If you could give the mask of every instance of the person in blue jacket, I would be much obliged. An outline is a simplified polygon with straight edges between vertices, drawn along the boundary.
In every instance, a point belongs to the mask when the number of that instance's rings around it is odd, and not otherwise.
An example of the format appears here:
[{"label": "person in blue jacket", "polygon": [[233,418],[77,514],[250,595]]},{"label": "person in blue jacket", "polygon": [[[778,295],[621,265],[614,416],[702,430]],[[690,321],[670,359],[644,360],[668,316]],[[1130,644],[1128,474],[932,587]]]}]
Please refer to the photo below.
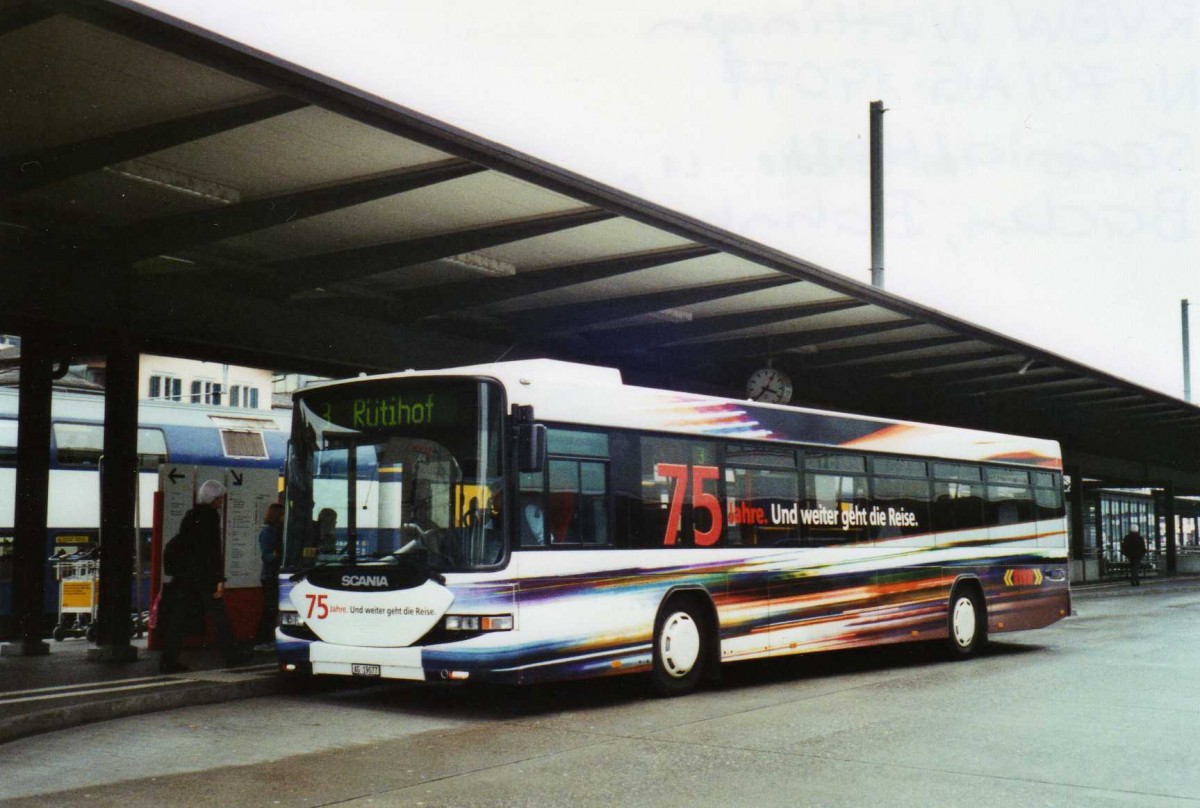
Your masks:
[{"label": "person in blue jacket", "polygon": [[279,573],[281,561],[284,508],[281,503],[272,503],[267,507],[262,528],[258,537],[258,543],[262,564],[260,576],[263,595],[263,609],[257,632],[255,650],[263,652],[273,651],[276,625],[278,617],[279,587]]}]

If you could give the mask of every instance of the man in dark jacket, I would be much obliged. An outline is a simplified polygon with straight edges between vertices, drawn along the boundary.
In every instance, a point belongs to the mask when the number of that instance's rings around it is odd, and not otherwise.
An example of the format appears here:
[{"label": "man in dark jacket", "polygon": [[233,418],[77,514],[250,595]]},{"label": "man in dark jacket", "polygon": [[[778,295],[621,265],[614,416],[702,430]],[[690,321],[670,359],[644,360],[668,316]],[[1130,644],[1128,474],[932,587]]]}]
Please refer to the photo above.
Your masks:
[{"label": "man in dark jacket", "polygon": [[1146,553],[1146,547],[1138,525],[1134,524],[1126,535],[1121,540],[1121,552],[1128,560],[1130,568],[1130,579],[1132,587],[1140,585],[1139,576],[1141,560]]},{"label": "man in dark jacket", "polygon": [[163,647],[159,670],[166,673],[188,670],[179,661],[179,654],[192,619],[207,615],[214,624],[226,664],[236,665],[248,658],[236,645],[229,619],[224,607],[224,568],[221,546],[220,509],[226,494],[225,487],[218,481],[210,480],[200,485],[194,507],[182,519],[178,535],[172,542],[183,542],[182,547],[172,549],[173,562],[172,581],[164,587],[160,610],[165,606]]}]

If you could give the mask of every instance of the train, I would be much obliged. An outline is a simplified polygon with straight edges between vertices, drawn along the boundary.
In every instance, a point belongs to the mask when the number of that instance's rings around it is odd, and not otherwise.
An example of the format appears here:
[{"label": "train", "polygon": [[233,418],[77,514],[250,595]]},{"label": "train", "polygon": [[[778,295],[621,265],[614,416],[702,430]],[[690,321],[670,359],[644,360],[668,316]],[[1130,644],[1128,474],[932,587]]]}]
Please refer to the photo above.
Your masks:
[{"label": "train", "polygon": [[[169,464],[274,469],[283,474],[291,412],[226,407],[170,401],[144,400],[138,404],[138,504],[135,521],[140,540],[137,556],[142,574],[132,581],[133,603],[148,609],[154,493],[158,490],[159,468]],[[85,555],[99,547],[100,496],[99,472],[103,450],[104,395],[56,390],[53,394],[49,494],[45,548],[46,567],[44,593],[45,636],[52,636],[58,622],[59,590],[52,558]],[[13,639],[17,630],[12,614],[13,551],[17,445],[18,390],[0,388],[0,639]]]}]

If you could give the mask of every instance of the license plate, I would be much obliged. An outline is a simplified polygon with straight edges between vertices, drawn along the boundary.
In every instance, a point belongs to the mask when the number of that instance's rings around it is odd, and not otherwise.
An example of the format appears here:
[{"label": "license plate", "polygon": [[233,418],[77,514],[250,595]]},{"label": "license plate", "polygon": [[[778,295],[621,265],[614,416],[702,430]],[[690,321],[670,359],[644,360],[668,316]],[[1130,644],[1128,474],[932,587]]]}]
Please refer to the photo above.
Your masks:
[{"label": "license plate", "polygon": [[377,664],[352,664],[351,671],[352,675],[356,676],[377,677],[381,677],[381,666]]}]

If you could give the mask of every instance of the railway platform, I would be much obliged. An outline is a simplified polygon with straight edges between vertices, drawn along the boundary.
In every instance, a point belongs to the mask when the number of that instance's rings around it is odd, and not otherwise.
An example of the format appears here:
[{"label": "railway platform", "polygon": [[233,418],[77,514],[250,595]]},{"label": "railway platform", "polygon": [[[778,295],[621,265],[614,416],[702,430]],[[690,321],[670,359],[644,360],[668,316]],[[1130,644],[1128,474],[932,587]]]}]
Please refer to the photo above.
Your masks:
[{"label": "railway platform", "polygon": [[271,654],[257,653],[247,664],[226,668],[215,651],[200,648],[184,650],[183,660],[192,670],[164,675],[158,671],[159,653],[146,650],[146,639],[135,639],[132,643],[139,651],[135,662],[116,664],[90,661],[86,654],[91,645],[84,637],[50,641],[50,654],[41,656],[0,656],[0,744],[31,735],[119,717],[276,693],[285,688]]}]

